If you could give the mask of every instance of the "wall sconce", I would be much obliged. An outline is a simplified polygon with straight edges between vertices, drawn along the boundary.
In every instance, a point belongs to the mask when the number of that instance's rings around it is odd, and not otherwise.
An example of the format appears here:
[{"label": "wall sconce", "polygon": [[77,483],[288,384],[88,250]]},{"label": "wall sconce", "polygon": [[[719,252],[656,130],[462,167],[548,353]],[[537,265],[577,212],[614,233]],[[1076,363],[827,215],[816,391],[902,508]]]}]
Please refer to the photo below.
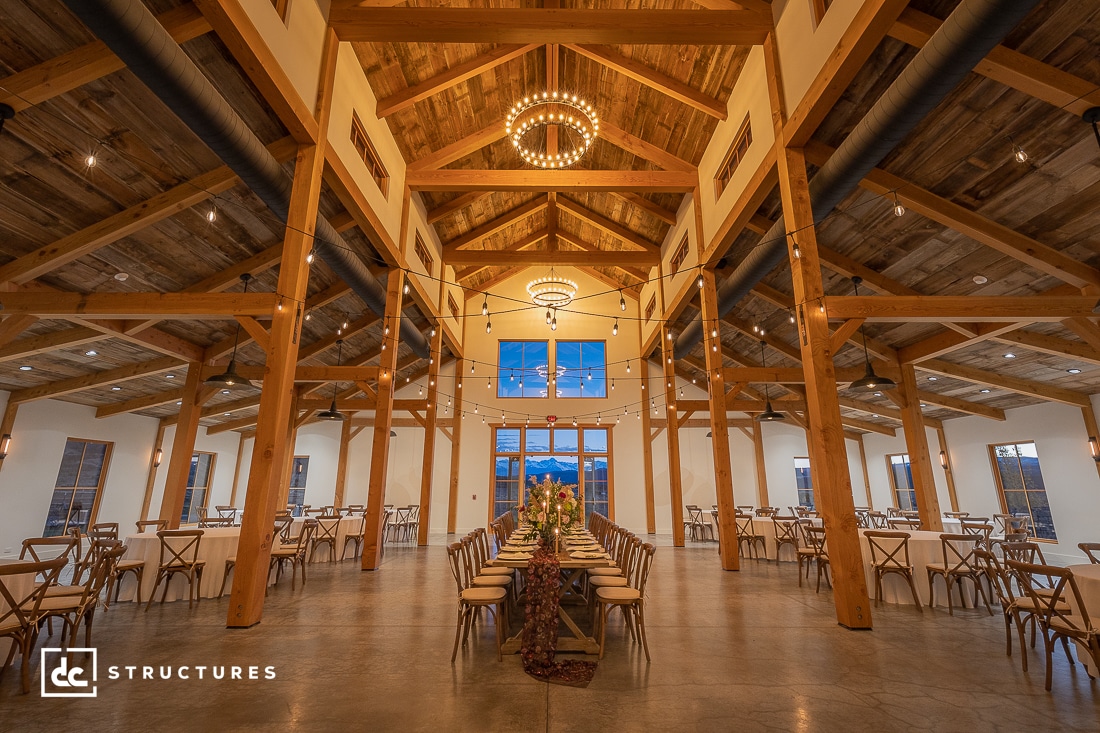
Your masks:
[{"label": "wall sconce", "polygon": [[163,449],[157,448],[154,453],[153,462],[153,467],[158,469],[161,464],[163,456]]},{"label": "wall sconce", "polygon": [[0,460],[5,459],[9,453],[12,437],[10,434],[6,433],[0,438]]},{"label": "wall sconce", "polygon": [[[1090,436],[1088,440],[1091,453],[1094,461],[1100,463],[1100,446],[1095,436]],[[7,441],[10,440],[10,436],[6,435],[4,437],[4,442],[0,446],[0,450],[6,455],[7,445]]]},{"label": "wall sconce", "polygon": [[949,470],[948,459],[946,452],[941,450],[939,453],[939,459],[941,466],[944,470]]}]

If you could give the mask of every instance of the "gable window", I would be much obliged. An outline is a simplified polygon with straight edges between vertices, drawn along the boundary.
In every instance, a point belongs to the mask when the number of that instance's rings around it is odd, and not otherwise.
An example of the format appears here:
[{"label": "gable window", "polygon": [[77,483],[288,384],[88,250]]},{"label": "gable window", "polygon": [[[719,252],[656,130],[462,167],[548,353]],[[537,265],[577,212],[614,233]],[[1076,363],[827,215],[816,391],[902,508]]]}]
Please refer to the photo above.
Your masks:
[{"label": "gable window", "polygon": [[447,303],[450,316],[457,320],[459,317],[459,308],[457,303],[452,294],[448,292],[447,297]]},{"label": "gable window", "polygon": [[672,257],[670,263],[670,274],[676,274],[686,259],[688,254],[688,235],[685,233],[681,242]]},{"label": "gable window", "polygon": [[74,527],[86,532],[95,519],[113,446],[113,443],[69,438],[66,443],[43,533],[44,537],[65,535]]},{"label": "gable window", "polygon": [[497,396],[501,398],[548,398],[548,379],[549,365],[547,341],[499,341],[498,350]]},{"label": "gable window", "polygon": [[293,460],[287,504],[290,506],[299,507],[304,504],[305,496],[306,483],[308,475],[309,456],[295,456]]},{"label": "gable window", "polygon": [[419,232],[416,232],[414,242],[414,253],[423,265],[426,272],[429,276],[433,275],[434,259],[431,255]]},{"label": "gable window", "polygon": [[281,19],[285,21],[287,16],[287,13],[289,8],[290,0],[271,0],[273,6]]},{"label": "gable window", "polygon": [[647,304],[645,311],[645,318],[647,322],[651,320],[655,311],[656,305],[656,299],[654,294]]},{"label": "gable window", "polygon": [[602,341],[557,341],[556,346],[555,368],[557,377],[556,396],[563,398],[605,398],[607,394],[606,365],[606,344]]},{"label": "gable window", "polygon": [[807,507],[811,510],[815,508],[809,458],[807,457],[794,457],[794,464],[798,501],[799,505]]},{"label": "gable window", "polygon": [[745,156],[752,141],[752,133],[749,118],[747,115],[722,163],[719,167],[715,176],[716,192],[716,198],[720,197],[731,180],[738,166]]},{"label": "gable window", "polygon": [[903,511],[917,511],[916,495],[913,483],[909,454],[893,454],[886,456],[887,465],[890,476],[895,505],[899,509]]},{"label": "gable window", "polygon": [[202,512],[207,506],[216,458],[216,454],[208,452],[195,452],[192,457],[187,486],[180,521],[182,523],[198,523],[202,518]]},{"label": "gable window", "polygon": [[997,444],[989,446],[1002,507],[1007,514],[1030,517],[1035,538],[1056,541],[1057,538],[1034,441],[1021,443]]},{"label": "gable window", "polygon": [[384,196],[388,195],[388,186],[389,176],[376,150],[370,141],[360,120],[357,115],[353,113],[351,129],[351,141],[365,164],[371,176]]}]

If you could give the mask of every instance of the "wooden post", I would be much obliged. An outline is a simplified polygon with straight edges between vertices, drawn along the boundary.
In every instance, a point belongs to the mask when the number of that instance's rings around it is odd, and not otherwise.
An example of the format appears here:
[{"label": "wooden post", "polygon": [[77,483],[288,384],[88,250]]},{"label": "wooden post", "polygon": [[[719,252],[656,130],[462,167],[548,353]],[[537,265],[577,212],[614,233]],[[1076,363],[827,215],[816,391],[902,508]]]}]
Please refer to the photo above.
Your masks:
[{"label": "wooden post", "polygon": [[243,453],[246,437],[244,433],[240,433],[233,480],[229,502],[230,506],[236,506],[236,502],[241,468],[243,460]]},{"label": "wooden post", "polygon": [[425,420],[419,521],[418,532],[418,546],[428,545],[430,513],[438,408],[437,400],[439,371],[442,360],[442,326],[437,326],[430,345],[430,361],[428,371],[428,384]]},{"label": "wooden post", "polygon": [[338,463],[336,474],[333,505],[339,507],[345,505],[346,482],[349,446],[351,435],[351,418],[344,420],[341,425],[341,430]]},{"label": "wooden post", "polygon": [[289,493],[294,463],[296,439],[299,418],[298,401],[301,395],[300,388],[292,387],[291,405],[286,426],[286,435],[284,443],[280,450],[280,467],[281,475],[279,479],[279,498],[276,504],[276,510],[285,508],[289,501]]},{"label": "wooden post", "polygon": [[197,362],[188,363],[187,376],[183,391],[182,402],[175,428],[173,443],[159,514],[159,519],[168,521],[168,528],[175,529],[179,527],[183,508],[199,422],[201,416],[202,378],[202,364]]},{"label": "wooden post", "polygon": [[662,358],[664,377],[662,385],[665,389],[666,403],[666,434],[669,458],[669,483],[672,518],[673,547],[683,547],[685,543],[682,497],[682,484],[678,432],[679,428],[677,417],[675,383],[675,367],[672,356],[673,344],[668,324],[664,323],[661,330]]},{"label": "wooden post", "polygon": [[949,492],[949,498],[953,512],[959,512],[959,505],[956,488],[953,475],[953,471],[945,435],[945,430],[941,427],[936,429],[940,450],[942,457],[941,465],[946,464],[942,466],[945,474]]},{"label": "wooden post", "polygon": [[774,35],[769,35],[764,50],[775,129],[778,170],[794,292],[802,363],[805,376],[809,446],[812,482],[820,498],[819,507],[827,531],[829,558],[833,573],[834,601],[838,623],[852,629],[870,629],[872,623],[858,528],[855,515],[827,316],[817,306],[823,302],[824,291],[804,155],[802,149],[787,148],[784,132],[785,117]]},{"label": "wooden post", "polygon": [[305,299],[310,271],[305,258],[311,249],[318,209],[324,153],[320,146],[302,145],[298,151],[277,290],[283,298],[284,307],[273,312],[263,385],[237,552],[237,559],[226,623],[231,628],[249,627],[261,621],[268,576],[273,532],[273,520],[283,489],[281,485],[286,452],[293,450],[287,444],[287,429],[294,393],[294,378],[303,313],[301,305]]},{"label": "wooden post", "polygon": [[861,434],[858,441],[862,471],[865,485],[867,506],[870,510],[874,509],[871,489],[869,480],[869,476],[863,435]]},{"label": "wooden post", "polygon": [[[1082,414],[1085,425],[1087,438],[1100,440],[1100,427],[1098,427],[1095,414],[1091,406],[1082,407]],[[1098,473],[1100,473],[1100,462],[1094,461]],[[1091,446],[1089,446],[1090,454],[1091,456]]]},{"label": "wooden post", "polygon": [[[654,489],[651,419],[646,399],[647,389],[640,389],[641,399],[642,452],[646,509],[647,534],[656,534],[655,500]],[[648,385],[648,359],[643,355],[639,362],[640,385]]]},{"label": "wooden post", "polygon": [[387,276],[387,296],[385,314],[383,321],[383,344],[385,348],[380,357],[375,419],[369,479],[362,570],[375,570],[380,566],[382,552],[383,506],[387,482],[390,435],[393,414],[394,374],[397,362],[398,341],[402,304],[402,291],[405,278],[404,272],[398,269],[392,269]]},{"label": "wooden post", "polygon": [[[701,273],[704,283],[701,293],[701,317],[706,337],[704,344],[709,387],[709,403],[716,498],[718,510],[719,555],[723,570],[739,570],[739,545],[736,531],[735,502],[726,407],[725,386],[720,339],[718,331],[720,319],[717,304],[715,278],[714,271],[706,270]],[[669,424],[671,429],[674,416],[670,411]]]},{"label": "wooden post", "polygon": [[452,430],[447,527],[448,534],[456,532],[459,483],[459,473],[461,453],[460,443],[463,421],[462,417],[463,405],[461,385],[465,362],[464,358],[457,358],[454,364],[454,408],[452,413],[454,417]]},{"label": "wooden post", "polygon": [[[0,435],[11,435],[19,407],[21,403],[13,402],[9,399],[0,425]],[[2,469],[3,463],[6,457],[0,457],[0,469]]]},{"label": "wooden post", "polygon": [[156,438],[154,442],[153,450],[150,456],[149,467],[143,501],[139,517],[141,521],[147,520],[154,486],[158,468],[156,458],[158,451],[162,451],[165,432],[167,426],[163,417],[159,422]]},{"label": "wooden post", "polygon": [[943,531],[942,516],[932,468],[932,462],[918,392],[914,366],[902,364],[899,388],[902,403],[901,410],[903,430],[910,462],[911,472],[922,529],[939,532]]},{"label": "wooden post", "polygon": [[761,423],[757,423],[753,429],[752,436],[754,448],[755,468],[755,473],[757,481],[758,506],[770,506],[769,492],[767,482],[766,468],[763,435],[763,427]]}]

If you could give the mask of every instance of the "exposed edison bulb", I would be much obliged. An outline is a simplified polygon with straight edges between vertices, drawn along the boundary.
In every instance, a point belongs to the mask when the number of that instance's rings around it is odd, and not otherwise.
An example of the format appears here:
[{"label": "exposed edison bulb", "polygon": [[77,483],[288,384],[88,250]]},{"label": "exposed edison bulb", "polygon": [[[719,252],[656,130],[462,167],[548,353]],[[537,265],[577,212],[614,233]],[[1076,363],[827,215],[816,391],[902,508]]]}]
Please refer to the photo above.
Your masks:
[{"label": "exposed edison bulb", "polygon": [[557,327],[557,323],[556,316],[552,319],[550,326],[551,324],[551,329],[552,331],[556,331]]},{"label": "exposed edison bulb", "polygon": [[715,326],[715,328],[712,328],[711,335],[712,338],[717,338],[718,336],[718,330]]},{"label": "exposed edison bulb", "polygon": [[211,207],[206,214],[205,219],[210,223],[214,223],[217,219],[217,211],[215,207]]},{"label": "exposed edison bulb", "polygon": [[702,289],[704,286],[704,278],[702,273],[700,273],[697,279],[696,283],[698,288]]},{"label": "exposed edison bulb", "polygon": [[619,304],[621,312],[626,310],[626,302],[624,297],[621,293],[620,295],[620,299]]},{"label": "exposed edison bulb", "polygon": [[616,319],[613,326],[612,332],[613,336],[617,336],[619,331],[617,318]]},{"label": "exposed edison bulb", "polygon": [[410,291],[410,287],[408,282],[407,280],[404,284],[403,289],[403,293],[404,295],[408,295]]},{"label": "exposed edison bulb", "polygon": [[489,312],[487,302],[487,298],[486,298],[483,303],[482,311],[482,315],[487,316]]},{"label": "exposed edison bulb", "polygon": [[1019,163],[1026,163],[1029,158],[1028,154],[1018,145],[1013,145],[1013,151],[1014,159]]},{"label": "exposed edison bulb", "polygon": [[491,334],[492,328],[491,321],[487,320],[486,325],[486,334]]},{"label": "exposed edison bulb", "polygon": [[796,243],[794,243],[793,248],[793,254],[796,259],[801,258],[802,254],[799,245]]},{"label": "exposed edison bulb", "polygon": [[311,311],[307,311],[305,318],[306,321],[310,321],[312,317]]},{"label": "exposed edison bulb", "polygon": [[548,309],[546,313],[546,323],[547,325],[551,324],[552,319],[552,315],[550,309]]},{"label": "exposed edison bulb", "polygon": [[795,315],[794,315],[793,311],[789,313],[789,322],[793,325],[796,321]]},{"label": "exposed edison bulb", "polygon": [[626,372],[629,374],[631,371],[630,362],[631,361],[627,360],[626,365]]},{"label": "exposed edison bulb", "polygon": [[86,167],[90,168],[94,168],[98,162],[97,157],[94,152],[88,155],[84,160]]}]

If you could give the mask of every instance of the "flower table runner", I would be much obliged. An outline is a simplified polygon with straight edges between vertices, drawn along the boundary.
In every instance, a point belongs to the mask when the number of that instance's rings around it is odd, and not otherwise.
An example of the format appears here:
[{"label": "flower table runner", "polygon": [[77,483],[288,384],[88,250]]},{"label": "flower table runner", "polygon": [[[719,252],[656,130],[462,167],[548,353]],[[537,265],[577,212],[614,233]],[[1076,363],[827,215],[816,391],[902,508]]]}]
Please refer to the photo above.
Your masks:
[{"label": "flower table runner", "polygon": [[528,601],[522,637],[521,654],[525,672],[542,681],[576,687],[586,687],[594,676],[597,663],[578,660],[555,661],[558,633],[559,613],[559,592],[561,577],[559,559],[550,545],[542,543],[529,563],[526,591]]}]

